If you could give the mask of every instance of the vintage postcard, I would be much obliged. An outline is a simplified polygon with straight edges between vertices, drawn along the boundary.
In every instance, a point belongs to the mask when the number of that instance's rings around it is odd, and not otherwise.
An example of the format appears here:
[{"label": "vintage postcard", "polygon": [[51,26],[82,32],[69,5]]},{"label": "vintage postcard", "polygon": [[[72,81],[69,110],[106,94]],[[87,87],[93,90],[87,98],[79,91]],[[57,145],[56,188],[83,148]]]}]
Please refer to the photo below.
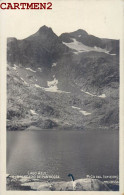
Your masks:
[{"label": "vintage postcard", "polygon": [[0,115],[1,119],[0,152],[1,166],[0,170],[1,184],[0,189],[1,195],[37,194],[47,194],[51,191],[51,193],[78,194],[82,193],[91,194],[107,193],[112,194],[122,195],[124,191],[123,162],[123,147],[124,135],[123,131],[124,103],[124,90],[123,85],[124,81],[123,76],[124,72],[123,63],[124,29],[123,25],[124,19],[123,13],[124,9],[123,1],[109,0],[66,0],[40,0],[25,0],[25,2],[21,0],[2,0],[0,3],[0,33],[1,65],[0,74],[1,78],[0,85],[0,98],[1,110]]}]

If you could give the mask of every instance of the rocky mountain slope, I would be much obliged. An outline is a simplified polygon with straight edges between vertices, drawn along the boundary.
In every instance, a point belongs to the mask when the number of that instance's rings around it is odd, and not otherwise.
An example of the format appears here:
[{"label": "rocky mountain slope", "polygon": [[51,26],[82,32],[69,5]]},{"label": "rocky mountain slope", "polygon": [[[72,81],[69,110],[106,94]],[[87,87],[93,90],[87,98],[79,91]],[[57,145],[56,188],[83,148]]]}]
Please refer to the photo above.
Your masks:
[{"label": "rocky mountain slope", "polygon": [[39,29],[39,31],[27,38],[22,40],[18,40],[15,38],[8,38],[7,43],[7,59],[8,63],[7,68],[7,93],[8,97],[7,108],[7,129],[11,130],[40,129],[56,128],[59,129],[72,129],[101,128],[107,128],[118,129],[119,117],[119,107],[118,103],[119,97],[119,41],[117,40],[101,39],[91,35],[80,29],[72,33],[64,33],[59,37],[49,28],[44,26]]}]

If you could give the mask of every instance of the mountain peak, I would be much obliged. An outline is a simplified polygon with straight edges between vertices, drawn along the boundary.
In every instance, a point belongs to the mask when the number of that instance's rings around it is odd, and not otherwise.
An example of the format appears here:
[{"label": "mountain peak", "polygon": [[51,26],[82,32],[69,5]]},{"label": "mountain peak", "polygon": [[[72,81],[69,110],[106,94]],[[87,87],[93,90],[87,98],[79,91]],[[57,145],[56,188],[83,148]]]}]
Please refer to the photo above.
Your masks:
[{"label": "mountain peak", "polygon": [[84,35],[88,35],[88,34],[85,30],[81,29],[77,29],[79,30],[73,32],[74,35],[74,33]]},{"label": "mountain peak", "polygon": [[45,25],[41,27],[40,27],[38,31],[34,34],[27,38],[29,39],[27,40],[31,39],[32,41],[32,37],[34,40],[34,38],[39,40],[40,42],[42,39],[43,42],[47,40],[46,39],[49,37],[51,40],[58,37],[57,36],[53,31],[52,28],[48,27]]},{"label": "mountain peak", "polygon": [[45,32],[49,32],[47,31],[52,32],[53,32],[52,28],[46,26],[46,25],[42,25],[44,26],[40,27],[39,31],[40,33]]}]

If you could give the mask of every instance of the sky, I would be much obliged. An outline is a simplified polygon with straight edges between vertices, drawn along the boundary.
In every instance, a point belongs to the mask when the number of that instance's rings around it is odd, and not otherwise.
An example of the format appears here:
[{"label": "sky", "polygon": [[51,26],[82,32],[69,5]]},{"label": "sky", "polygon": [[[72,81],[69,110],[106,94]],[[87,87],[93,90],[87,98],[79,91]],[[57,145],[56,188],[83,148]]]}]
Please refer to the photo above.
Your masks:
[{"label": "sky", "polygon": [[[90,34],[97,36],[101,38],[107,38],[120,39],[122,31],[122,6],[121,1],[111,0],[68,0],[62,1],[64,0],[50,0],[53,4],[53,10],[7,10],[1,11],[2,27],[6,33],[7,37],[15,37],[19,39],[25,38],[38,31],[39,28],[44,25],[51,27],[56,34],[59,35],[65,32],[72,32],[76,30],[81,29],[86,30]],[[47,0],[23,0],[23,2],[47,2]],[[7,1],[10,2],[21,2],[21,0],[16,1],[12,0]]]}]

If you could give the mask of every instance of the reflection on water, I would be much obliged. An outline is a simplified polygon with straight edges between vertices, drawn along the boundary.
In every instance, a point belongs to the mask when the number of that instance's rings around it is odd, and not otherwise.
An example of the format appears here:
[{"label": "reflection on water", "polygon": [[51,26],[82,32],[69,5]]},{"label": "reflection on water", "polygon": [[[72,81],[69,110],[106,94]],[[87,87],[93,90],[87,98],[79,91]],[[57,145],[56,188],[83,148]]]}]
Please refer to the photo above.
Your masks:
[{"label": "reflection on water", "polygon": [[7,173],[13,175],[26,175],[28,171],[36,171],[47,172],[48,175],[59,175],[61,180],[68,180],[68,174],[71,173],[75,176],[75,179],[86,177],[86,175],[118,175],[119,170],[118,153],[119,148],[118,139],[118,131],[111,131],[103,130],[99,131],[95,130],[89,131],[68,131],[62,130],[58,131],[46,130],[41,131],[13,131],[7,132]]}]

